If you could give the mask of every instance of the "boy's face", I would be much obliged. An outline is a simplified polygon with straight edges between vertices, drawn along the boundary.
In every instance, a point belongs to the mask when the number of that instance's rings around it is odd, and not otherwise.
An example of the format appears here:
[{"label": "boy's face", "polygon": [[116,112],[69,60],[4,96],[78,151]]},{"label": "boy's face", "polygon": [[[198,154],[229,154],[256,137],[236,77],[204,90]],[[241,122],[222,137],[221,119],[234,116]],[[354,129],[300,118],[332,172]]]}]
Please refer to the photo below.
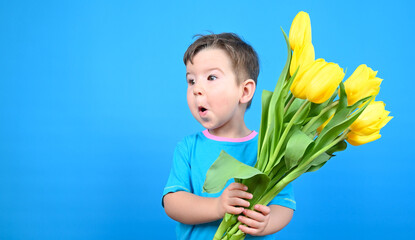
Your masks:
[{"label": "boy's face", "polygon": [[240,99],[243,93],[243,84],[237,84],[237,81],[230,57],[224,50],[215,48],[208,48],[202,50],[195,55],[193,59],[193,64],[189,61],[186,65],[186,76],[188,84],[187,97],[187,101],[192,114],[206,129],[228,129],[233,126],[238,126],[243,119],[243,113],[241,116],[241,112]]}]

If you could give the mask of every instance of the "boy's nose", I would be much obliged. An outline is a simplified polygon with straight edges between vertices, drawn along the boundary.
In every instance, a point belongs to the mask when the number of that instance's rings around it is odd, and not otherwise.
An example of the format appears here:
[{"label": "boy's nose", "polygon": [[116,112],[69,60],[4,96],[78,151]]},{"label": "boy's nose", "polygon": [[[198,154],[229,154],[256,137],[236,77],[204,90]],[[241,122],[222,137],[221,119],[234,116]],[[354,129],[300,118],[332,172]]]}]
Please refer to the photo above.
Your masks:
[{"label": "boy's nose", "polygon": [[195,84],[194,88],[193,89],[194,95],[203,95],[203,90],[199,84]]}]

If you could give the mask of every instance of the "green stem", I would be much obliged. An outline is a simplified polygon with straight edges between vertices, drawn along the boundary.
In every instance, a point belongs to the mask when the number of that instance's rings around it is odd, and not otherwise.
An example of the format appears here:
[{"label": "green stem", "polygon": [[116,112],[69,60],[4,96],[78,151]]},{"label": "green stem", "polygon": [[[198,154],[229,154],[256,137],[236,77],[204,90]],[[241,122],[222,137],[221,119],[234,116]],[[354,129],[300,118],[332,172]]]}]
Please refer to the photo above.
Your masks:
[{"label": "green stem", "polygon": [[235,235],[241,235],[240,239],[242,240],[245,239],[246,234],[243,232],[241,231],[243,230],[238,229],[238,230]]},{"label": "green stem", "polygon": [[[282,179],[269,191],[262,196],[258,202],[259,203],[257,204],[266,205],[290,182],[292,181],[287,182],[289,181],[286,180],[291,177],[293,174],[294,173],[289,173],[291,174],[288,174]],[[294,177],[293,180],[295,179]]]},{"label": "green stem", "polygon": [[271,180],[269,184],[269,186],[273,186],[286,172],[287,168],[286,170],[285,164],[277,164],[277,166],[276,166],[270,171],[269,175],[268,175]]},{"label": "green stem", "polygon": [[239,229],[239,225],[241,225],[241,222],[238,221],[231,229],[232,230],[228,231],[227,235],[231,236],[236,233]]},{"label": "green stem", "polygon": [[307,131],[321,116],[334,107],[337,106],[339,101],[336,101],[334,102],[328,106],[323,109],[318,116],[314,117],[306,124],[302,130],[303,132],[307,132]]},{"label": "green stem", "polygon": [[284,109],[284,112],[286,112],[289,108],[295,99],[295,97],[296,96],[292,95],[289,102],[287,104]]},{"label": "green stem", "polygon": [[[306,106],[310,104],[310,102],[309,101],[305,101],[297,111],[292,118],[285,129],[280,139],[279,140],[278,144],[270,159],[271,161],[276,158],[283,144],[285,139],[294,123],[296,119],[302,112]],[[267,164],[266,168],[265,169],[265,173],[266,173],[273,167],[272,164]]]},{"label": "green stem", "polygon": [[230,219],[227,221],[226,222],[224,217],[216,232],[214,236],[214,240],[218,240],[222,239],[223,235],[225,234],[228,229],[234,222]]}]

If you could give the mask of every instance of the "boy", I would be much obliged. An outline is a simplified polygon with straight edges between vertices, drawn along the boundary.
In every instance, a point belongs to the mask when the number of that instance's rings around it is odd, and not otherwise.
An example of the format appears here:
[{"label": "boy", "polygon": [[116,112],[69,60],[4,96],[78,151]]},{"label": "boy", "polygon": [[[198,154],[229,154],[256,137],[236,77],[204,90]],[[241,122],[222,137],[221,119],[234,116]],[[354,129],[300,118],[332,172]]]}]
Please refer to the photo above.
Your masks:
[{"label": "boy", "polygon": [[215,194],[202,193],[202,189],[206,176],[206,172],[219,155],[220,151],[224,150],[238,160],[252,166],[256,164],[257,148],[257,132],[249,130],[245,124],[244,119],[245,110],[249,107],[256,88],[256,83],[259,72],[259,66],[257,54],[252,47],[240,39],[236,34],[228,33],[204,35],[189,46],[184,56],[184,62],[187,71],[186,76],[188,86],[187,95],[187,100],[191,113],[206,130],[202,132],[184,138],[176,147],[171,172],[163,194],[163,203],[167,215],[179,222],[176,230],[178,239],[212,239],[225,213],[242,214],[237,219],[243,223],[239,227],[242,231],[248,234],[246,240],[255,236],[263,236],[254,239],[275,239],[270,235],[280,230],[290,222],[295,208],[292,186],[288,185],[268,206],[260,205],[254,206],[256,211],[248,210],[249,204],[247,200],[252,198],[246,186],[234,182],[228,185],[222,192]]}]

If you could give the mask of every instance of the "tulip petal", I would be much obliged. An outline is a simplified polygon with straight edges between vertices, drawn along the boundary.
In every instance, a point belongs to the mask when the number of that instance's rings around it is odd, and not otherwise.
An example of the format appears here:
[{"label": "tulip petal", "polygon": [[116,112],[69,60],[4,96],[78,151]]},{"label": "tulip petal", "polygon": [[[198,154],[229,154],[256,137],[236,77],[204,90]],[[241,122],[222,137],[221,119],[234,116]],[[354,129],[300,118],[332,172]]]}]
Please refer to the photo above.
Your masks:
[{"label": "tulip petal", "polygon": [[377,71],[374,71],[369,67],[364,64],[360,64],[362,65],[358,66],[351,76],[345,81],[346,93],[347,93],[348,105],[350,106],[359,100],[369,96],[377,95],[380,89],[380,85],[382,81],[382,79],[376,77]]},{"label": "tulip petal", "polygon": [[339,84],[342,80],[344,76],[343,69],[338,66],[340,65],[333,63],[327,63],[318,73],[314,75],[311,81],[310,86],[308,86],[306,95],[308,100],[314,103],[322,103],[326,101],[333,93],[337,88]]},{"label": "tulip petal", "polygon": [[317,60],[307,66],[304,70],[299,73],[298,77],[295,78],[290,88],[291,91],[295,97],[303,99],[306,99],[306,93],[307,87],[311,86],[310,85],[310,82],[315,74],[327,63],[322,59],[317,59]]},{"label": "tulip petal", "polygon": [[385,104],[380,101],[373,101],[368,106],[354,123],[350,126],[350,130],[355,134],[360,135],[370,135],[381,130],[384,126],[394,117],[388,116],[390,112],[385,110]]},{"label": "tulip petal", "polygon": [[373,134],[364,136],[356,134],[352,133],[354,132],[349,132],[347,135],[347,139],[346,139],[350,144],[354,146],[358,146],[366,143],[374,141],[380,138],[381,136],[378,131]]},{"label": "tulip petal", "polygon": [[306,42],[311,42],[311,27],[310,18],[307,12],[300,11],[295,17],[291,25],[290,31],[289,34],[289,40],[292,51],[293,50],[297,47],[303,47]]},{"label": "tulip petal", "polygon": [[299,72],[300,71],[305,68],[310,64],[314,62],[315,58],[314,46],[313,46],[311,42],[307,42],[304,46],[305,47],[299,47],[297,46],[293,52],[290,68],[290,75],[292,76],[297,69],[299,66],[300,68]]}]

